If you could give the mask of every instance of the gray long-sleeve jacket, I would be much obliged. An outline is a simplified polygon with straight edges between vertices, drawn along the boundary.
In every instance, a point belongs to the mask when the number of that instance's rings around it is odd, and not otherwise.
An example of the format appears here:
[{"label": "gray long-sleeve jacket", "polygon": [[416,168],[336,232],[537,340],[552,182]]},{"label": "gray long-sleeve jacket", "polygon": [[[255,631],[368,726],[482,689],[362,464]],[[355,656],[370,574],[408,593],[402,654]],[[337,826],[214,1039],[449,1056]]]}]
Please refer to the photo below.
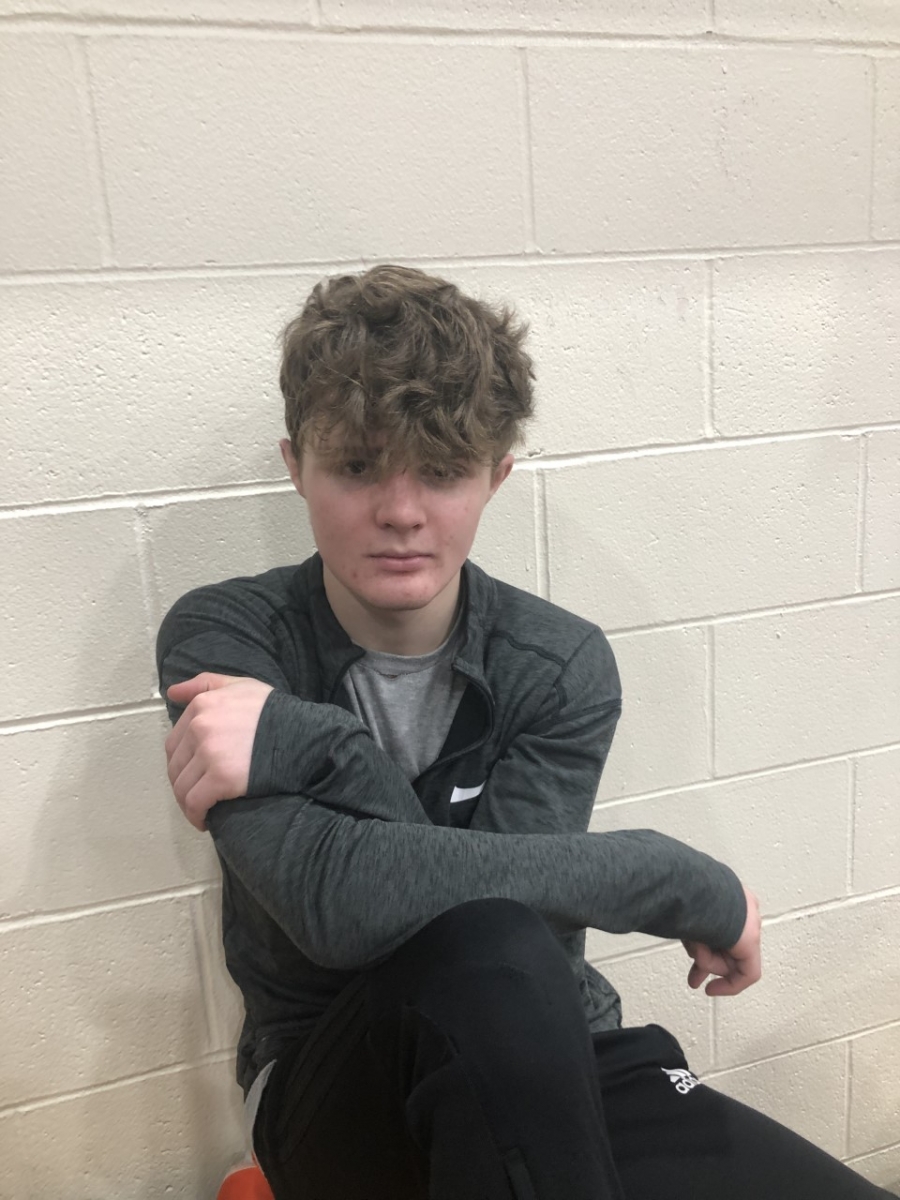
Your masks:
[{"label": "gray long-sleeve jacket", "polygon": [[[436,915],[465,900],[498,895],[528,904],[546,919],[570,955],[592,1030],[615,1028],[622,1016],[616,992],[583,958],[586,925],[612,932],[639,931],[726,947],[738,940],[747,913],[742,887],[731,869],[673,839],[646,829],[597,834],[585,832],[621,705],[618,674],[610,647],[599,628],[541,599],[493,579],[470,563],[465,563],[466,603],[463,640],[452,666],[468,683],[440,755],[411,785],[349,709],[342,678],[361,653],[336,621],[324,592],[321,561],[317,554],[302,564],[198,589],[177,602],[159,629],[158,655],[161,689],[205,670],[260,679],[274,686],[262,711],[253,748],[247,799],[219,803],[207,817],[223,869],[223,930],[227,966],[243,993],[247,1015],[239,1049],[238,1078],[244,1089],[283,1044],[305,1036],[328,1003],[360,970],[381,960]],[[173,721],[181,711],[169,703]]]}]

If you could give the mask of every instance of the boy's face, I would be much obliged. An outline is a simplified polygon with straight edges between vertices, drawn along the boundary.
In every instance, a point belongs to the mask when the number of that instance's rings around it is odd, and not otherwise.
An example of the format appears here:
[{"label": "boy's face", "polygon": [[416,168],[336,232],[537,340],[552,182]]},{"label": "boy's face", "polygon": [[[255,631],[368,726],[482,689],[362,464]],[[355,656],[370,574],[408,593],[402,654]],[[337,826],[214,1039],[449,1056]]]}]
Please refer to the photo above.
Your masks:
[{"label": "boy's face", "polygon": [[286,438],[280,447],[296,489],[306,499],[315,542],[334,584],[372,615],[426,609],[452,586],[454,605],[460,569],[471,548],[484,507],[511,470],[514,458],[510,453],[493,469],[487,464],[470,465],[460,470],[449,464],[442,468],[414,466],[381,479],[375,477],[363,452],[336,456],[330,447],[305,446],[299,462]]}]

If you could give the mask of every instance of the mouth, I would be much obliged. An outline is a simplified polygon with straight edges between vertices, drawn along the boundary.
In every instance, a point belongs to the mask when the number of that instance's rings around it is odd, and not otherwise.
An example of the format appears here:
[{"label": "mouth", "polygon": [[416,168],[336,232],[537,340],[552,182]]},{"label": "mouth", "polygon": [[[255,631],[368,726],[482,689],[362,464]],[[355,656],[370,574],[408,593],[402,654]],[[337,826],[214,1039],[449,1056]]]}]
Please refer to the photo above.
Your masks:
[{"label": "mouth", "polygon": [[401,561],[427,558],[432,556],[425,552],[410,551],[398,552],[392,552],[388,551],[375,554],[370,556],[379,559],[387,559],[393,561]]},{"label": "mouth", "polygon": [[375,561],[384,568],[400,571],[410,571],[424,565],[433,555],[428,554],[404,551],[396,553],[381,553],[370,556]]}]

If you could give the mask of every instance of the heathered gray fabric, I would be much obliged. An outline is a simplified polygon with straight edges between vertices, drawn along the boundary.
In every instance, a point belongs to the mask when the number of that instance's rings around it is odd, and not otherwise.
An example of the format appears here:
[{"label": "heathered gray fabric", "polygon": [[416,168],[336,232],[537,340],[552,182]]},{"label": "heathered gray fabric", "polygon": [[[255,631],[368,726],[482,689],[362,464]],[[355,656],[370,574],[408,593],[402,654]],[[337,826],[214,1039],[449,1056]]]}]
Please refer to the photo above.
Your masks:
[{"label": "heathered gray fabric", "polygon": [[[599,628],[547,602],[492,579],[468,562],[464,567],[468,601],[461,642],[452,668],[469,682],[441,756],[411,784],[346,707],[343,675],[361,653],[336,621],[325,596],[318,555],[300,565],[195,590],[176,604],[159,630],[158,653],[161,688],[205,670],[257,678],[272,684],[255,738],[247,798],[218,804],[207,818],[223,868],[223,932],[227,966],[243,992],[247,1014],[238,1054],[238,1078],[244,1088],[283,1045],[306,1036],[325,1007],[363,968],[382,960],[429,920],[464,900],[498,895],[528,904],[547,920],[568,952],[592,1030],[612,1028],[622,1020],[617,993],[583,958],[585,927],[693,939],[718,947],[733,945],[747,915],[741,883],[730,869],[684,844],[649,830],[585,833],[621,705],[618,675],[610,648]],[[453,791],[482,785],[480,796],[451,806]]]},{"label": "heathered gray fabric", "polygon": [[412,781],[438,757],[466,685],[465,679],[453,673],[452,662],[461,637],[458,618],[449,637],[435,650],[424,655],[404,656],[369,650],[350,667],[345,677],[345,684],[352,711],[369,728],[376,743],[400,768],[407,779]]},{"label": "heathered gray fabric", "polygon": [[[438,757],[465,687],[465,681],[453,673],[452,660],[460,640],[460,611],[446,640],[432,652],[413,656],[404,656],[366,649],[364,656],[351,665],[345,677],[345,686],[353,713],[369,728],[377,745],[397,764],[409,780],[413,780]],[[272,1060],[257,1076],[246,1097],[244,1116],[248,1145],[252,1145],[252,1130],[265,1084],[276,1060]]]}]

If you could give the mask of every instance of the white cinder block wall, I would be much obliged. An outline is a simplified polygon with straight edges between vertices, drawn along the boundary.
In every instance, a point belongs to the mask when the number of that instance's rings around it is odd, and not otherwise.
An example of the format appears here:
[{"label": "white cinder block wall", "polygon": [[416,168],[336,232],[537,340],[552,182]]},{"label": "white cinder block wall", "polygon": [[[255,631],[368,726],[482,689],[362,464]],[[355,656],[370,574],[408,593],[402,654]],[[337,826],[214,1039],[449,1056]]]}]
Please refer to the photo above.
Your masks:
[{"label": "white cinder block wall", "polygon": [[240,1014],[218,953],[216,867],[208,841],[186,826],[168,793],[151,645],[162,612],[188,586],[304,557],[311,538],[277,457],[276,332],[320,276],[382,260],[439,270],[484,296],[511,298],[532,322],[541,409],[518,469],[487,514],[476,557],[502,576],[598,620],[613,637],[626,691],[625,713],[597,804],[595,829],[651,824],[728,859],[764,899],[766,976],[747,996],[715,1003],[686,989],[684,952],[640,937],[593,936],[590,951],[624,993],[627,1021],[663,1020],[714,1085],[761,1106],[881,1183],[900,1181],[900,402],[900,4],[892,0],[524,0],[394,0],[0,0],[2,407],[0,549],[5,671],[0,709],[0,1196],[13,1198],[208,1197],[241,1144],[231,1058]]}]

